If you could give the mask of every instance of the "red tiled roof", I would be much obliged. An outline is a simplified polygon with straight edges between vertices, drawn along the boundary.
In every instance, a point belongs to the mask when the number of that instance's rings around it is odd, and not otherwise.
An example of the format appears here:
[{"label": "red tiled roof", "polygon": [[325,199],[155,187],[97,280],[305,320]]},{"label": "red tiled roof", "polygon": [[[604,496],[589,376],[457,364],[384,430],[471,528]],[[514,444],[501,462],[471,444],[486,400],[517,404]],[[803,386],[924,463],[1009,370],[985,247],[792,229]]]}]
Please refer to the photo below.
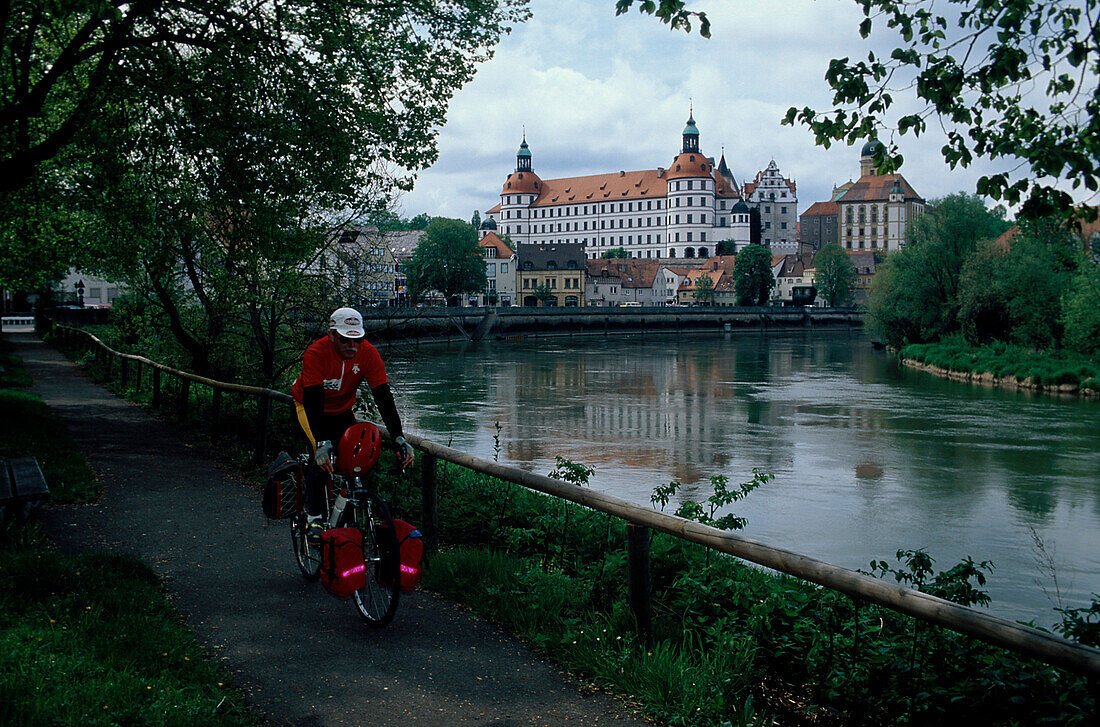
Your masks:
[{"label": "red tiled roof", "polygon": [[826,202],[816,202],[804,211],[801,216],[826,216],[828,215],[837,216],[839,211],[836,202],[832,201]]},{"label": "red tiled roof", "polygon": [[478,243],[480,247],[487,248],[491,247],[497,249],[497,258],[509,258],[514,255],[514,251],[510,249],[502,239],[493,232],[489,232]]},{"label": "red tiled roof", "polygon": [[601,278],[618,278],[623,288],[651,288],[661,265],[658,261],[637,259],[612,258],[610,259],[591,259],[586,261],[587,272],[590,277]]},{"label": "red tiled roof", "polygon": [[893,187],[895,180],[900,180],[903,191],[903,200],[908,201],[924,201],[900,174],[892,174],[888,175],[865,175],[860,177],[837,202],[842,203],[881,201],[889,200],[890,191]]}]

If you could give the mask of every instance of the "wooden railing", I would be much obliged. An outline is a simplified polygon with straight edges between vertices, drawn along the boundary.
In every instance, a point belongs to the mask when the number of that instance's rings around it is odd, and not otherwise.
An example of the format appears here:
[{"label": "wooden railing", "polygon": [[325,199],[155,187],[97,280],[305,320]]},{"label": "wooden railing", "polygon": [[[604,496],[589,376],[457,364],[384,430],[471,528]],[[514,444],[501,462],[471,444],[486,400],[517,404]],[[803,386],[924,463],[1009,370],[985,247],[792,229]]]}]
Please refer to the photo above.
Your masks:
[{"label": "wooden railing", "polygon": [[[643,629],[649,619],[648,590],[648,543],[650,530],[656,530],[899,612],[1044,662],[1092,678],[1100,677],[1100,650],[1071,642],[1058,636],[820,560],[629,502],[594,490],[485,460],[406,432],[407,441],[423,454],[421,472],[422,498],[422,526],[430,548],[434,547],[438,531],[437,482],[438,460],[442,460],[623,519],[628,523],[628,547],[631,605]],[[67,342],[79,342],[96,350],[111,375],[111,360],[119,360],[121,379],[126,380],[126,365],[137,364],[139,378],[142,366],[153,370],[154,401],[158,397],[160,373],[166,373],[186,382],[210,386],[214,393],[213,406],[216,420],[220,391],[259,397],[261,404],[260,432],[256,451],[261,460],[265,455],[271,402],[291,402],[291,396],[275,390],[220,382],[167,367],[139,356],[115,352],[90,333],[59,326],[56,330]]]}]

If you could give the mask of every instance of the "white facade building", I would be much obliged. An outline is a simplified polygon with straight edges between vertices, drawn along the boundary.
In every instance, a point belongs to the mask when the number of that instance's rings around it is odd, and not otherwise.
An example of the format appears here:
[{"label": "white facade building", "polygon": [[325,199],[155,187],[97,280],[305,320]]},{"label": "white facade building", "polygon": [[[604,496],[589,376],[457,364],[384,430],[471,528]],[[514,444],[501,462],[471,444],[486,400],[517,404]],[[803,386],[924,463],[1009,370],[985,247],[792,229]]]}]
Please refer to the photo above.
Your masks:
[{"label": "white facade building", "polygon": [[798,221],[796,185],[793,181],[783,177],[776,163],[773,159],[766,169],[758,173],[754,181],[744,185],[745,202],[751,207],[758,209],[760,218],[760,243],[771,249],[774,254],[792,254],[798,252]]},{"label": "white facade building", "polygon": [[703,258],[713,256],[720,241],[733,241],[739,249],[750,242],[750,214],[723,159],[717,165],[700,151],[698,129],[690,116],[682,136],[682,149],[668,168],[543,180],[533,170],[531,153],[524,138],[517,155],[516,169],[504,183],[499,204],[486,212],[501,236],[508,235],[516,245],[583,243],[586,257],[595,260],[608,250],[622,247],[633,259]]}]

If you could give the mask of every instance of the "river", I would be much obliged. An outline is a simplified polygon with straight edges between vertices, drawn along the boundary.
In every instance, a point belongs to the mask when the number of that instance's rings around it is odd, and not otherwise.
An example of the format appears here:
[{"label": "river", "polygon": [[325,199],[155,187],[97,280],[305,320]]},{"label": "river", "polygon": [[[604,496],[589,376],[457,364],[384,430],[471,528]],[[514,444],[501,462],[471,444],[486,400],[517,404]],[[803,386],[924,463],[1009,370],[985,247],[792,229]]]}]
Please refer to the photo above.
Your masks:
[{"label": "river", "polygon": [[748,481],[755,466],[776,478],[731,509],[748,520],[745,536],[846,567],[867,569],[871,560],[894,560],[895,550],[925,548],[943,570],[968,557],[995,564],[986,589],[992,598],[991,613],[1049,628],[1059,619],[1053,607],[1087,607],[1090,593],[1100,591],[1100,400],[1063,399],[947,381],[902,367],[858,333],[791,332],[502,341],[447,347],[381,347],[408,430],[473,454],[547,475],[558,455],[595,469],[589,486],[649,507],[653,487],[675,480],[684,484],[683,496],[702,501],[709,495],[710,477],[725,474],[733,482]]}]

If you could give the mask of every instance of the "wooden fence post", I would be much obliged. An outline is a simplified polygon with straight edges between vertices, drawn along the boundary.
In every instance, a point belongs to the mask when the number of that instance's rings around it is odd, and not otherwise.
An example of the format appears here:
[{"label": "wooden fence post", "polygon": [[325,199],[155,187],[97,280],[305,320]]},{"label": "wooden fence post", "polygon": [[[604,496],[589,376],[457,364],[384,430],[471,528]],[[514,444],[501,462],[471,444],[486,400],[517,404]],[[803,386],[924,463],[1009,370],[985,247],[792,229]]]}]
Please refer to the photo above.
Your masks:
[{"label": "wooden fence post", "polygon": [[421,465],[422,511],[421,515],[422,521],[421,526],[426,548],[429,553],[434,553],[438,545],[438,494],[437,457],[424,452]]},{"label": "wooden fence post", "polygon": [[262,463],[266,457],[267,443],[267,433],[271,410],[271,400],[266,396],[262,396],[260,400],[260,416],[258,437],[254,460],[257,463]]},{"label": "wooden fence post", "polygon": [[144,365],[139,361],[135,361],[135,390],[139,395],[142,385],[143,371]]},{"label": "wooden fence post", "polygon": [[628,602],[635,616],[639,632],[648,637],[651,626],[649,549],[650,531],[648,527],[627,523],[627,534],[628,570],[629,575]]},{"label": "wooden fence post", "polygon": [[113,355],[106,351],[101,349],[103,365],[105,372],[105,379],[110,382],[112,367]]},{"label": "wooden fence post", "polygon": [[155,409],[159,407],[161,395],[161,380],[159,368],[153,367],[153,383],[152,406]]},{"label": "wooden fence post", "polygon": [[127,386],[129,377],[129,367],[126,359],[120,359],[119,363],[120,371],[120,385],[125,388]]}]

